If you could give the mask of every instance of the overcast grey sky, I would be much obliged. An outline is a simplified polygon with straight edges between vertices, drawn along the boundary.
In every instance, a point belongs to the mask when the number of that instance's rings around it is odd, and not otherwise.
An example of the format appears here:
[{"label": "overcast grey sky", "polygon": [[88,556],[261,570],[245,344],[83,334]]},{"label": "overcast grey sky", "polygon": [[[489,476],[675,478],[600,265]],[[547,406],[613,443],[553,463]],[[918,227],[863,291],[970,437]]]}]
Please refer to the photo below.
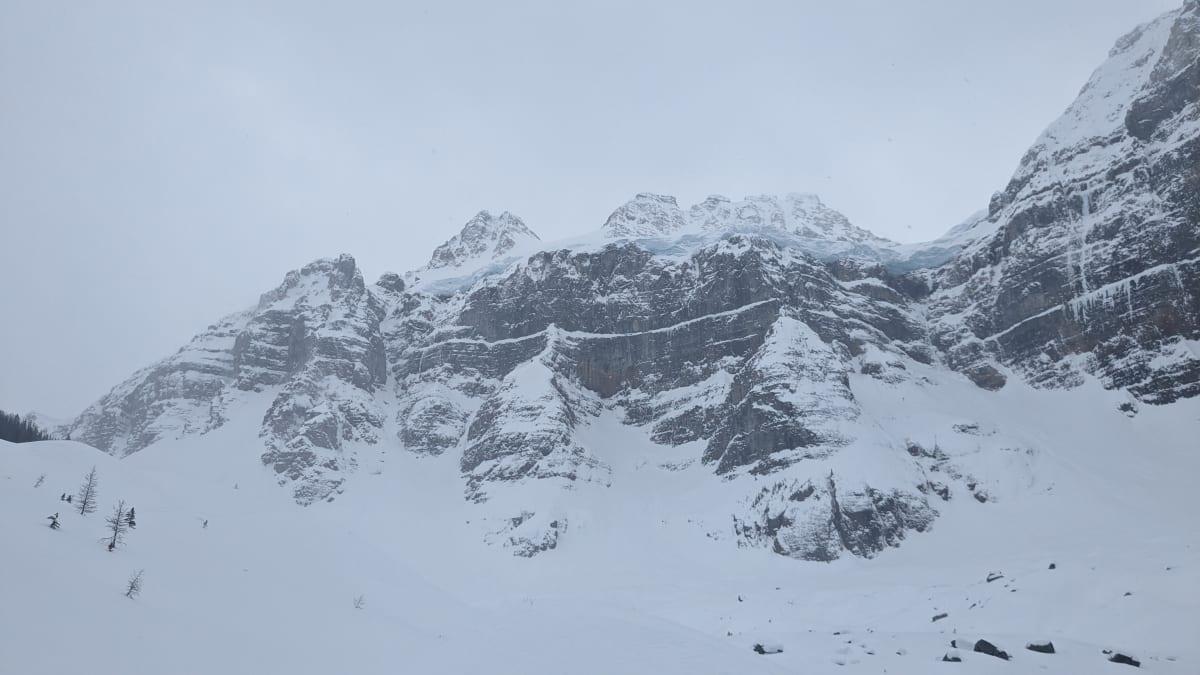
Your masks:
[{"label": "overcast grey sky", "polygon": [[1178,5],[1178,0],[838,0],[775,2],[313,2],[156,2],[1,0],[0,10],[0,261],[4,324],[0,331],[0,408],[71,416],[135,370],[171,353],[214,319],[250,305],[289,270],[315,258],[350,251],[372,280],[385,270],[410,270],[479,209],[512,210],[546,240],[591,230],[639,190],[674,194],[686,205],[711,194],[814,192],[861,226],[903,242],[933,238],[988,202],[1038,133],[1066,107],[1121,33]]}]

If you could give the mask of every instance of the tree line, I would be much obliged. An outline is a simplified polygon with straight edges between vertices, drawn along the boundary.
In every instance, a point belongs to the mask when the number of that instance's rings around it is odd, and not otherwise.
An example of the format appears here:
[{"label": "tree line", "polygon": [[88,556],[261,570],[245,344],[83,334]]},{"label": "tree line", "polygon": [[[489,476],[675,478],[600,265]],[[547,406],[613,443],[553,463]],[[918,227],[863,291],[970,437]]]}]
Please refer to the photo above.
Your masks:
[{"label": "tree line", "polygon": [[0,411],[0,440],[16,443],[51,440],[51,436],[30,421],[23,419],[18,415]]}]

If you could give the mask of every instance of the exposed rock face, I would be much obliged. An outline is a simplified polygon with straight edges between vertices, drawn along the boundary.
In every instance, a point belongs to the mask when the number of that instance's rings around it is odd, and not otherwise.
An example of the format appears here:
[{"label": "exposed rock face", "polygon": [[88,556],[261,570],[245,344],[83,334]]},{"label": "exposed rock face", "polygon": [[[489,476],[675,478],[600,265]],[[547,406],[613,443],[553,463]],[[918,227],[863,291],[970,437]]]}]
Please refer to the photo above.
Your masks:
[{"label": "exposed rock face", "polygon": [[909,530],[924,531],[938,514],[918,491],[893,490],[884,492],[865,485],[850,491],[844,485],[839,495],[838,480],[831,475],[823,481],[782,481],[762,490],[750,503],[746,519],[735,516],[735,530],[742,543],[752,545],[768,545],[777,553],[808,560],[831,561],[845,552],[870,558],[890,546],[898,546]]},{"label": "exposed rock face", "polygon": [[136,373],[82,413],[70,427],[71,437],[120,457],[140,450],[162,438],[176,438],[208,431],[224,423],[219,397],[236,379],[238,371],[234,347],[238,335],[251,320],[251,311],[229,316],[210,326],[174,355]]},{"label": "exposed rock face", "polygon": [[[384,412],[373,394],[386,382],[386,356],[380,328],[385,305],[367,289],[353,259],[344,255],[335,261],[320,261],[308,265],[260,301],[258,316],[271,318],[262,324],[255,320],[240,336],[235,349],[240,355],[252,351],[255,345],[271,345],[276,351],[265,350],[266,360],[255,365],[242,357],[243,371],[257,376],[238,378],[239,389],[259,389],[265,384],[283,384],[265,417],[261,434],[268,447],[262,461],[295,484],[296,498],[304,504],[325,497],[338,488],[344,478],[342,465],[356,462],[353,453],[342,452],[344,442],[377,443],[383,426]],[[286,374],[277,369],[285,339],[287,346]],[[244,343],[248,350],[237,350]]]},{"label": "exposed rock face", "polygon": [[674,197],[647,193],[642,193],[612,213],[604,225],[605,232],[615,237],[650,237],[670,235],[684,228],[687,223]]},{"label": "exposed rock face", "polygon": [[490,483],[527,479],[604,480],[608,468],[575,440],[574,431],[581,414],[588,414],[589,396],[559,370],[570,372],[569,364],[555,354],[557,339],[552,336],[545,351],[533,360],[522,363],[507,374],[495,392],[480,406],[466,435],[467,445],[462,456],[461,467],[467,479],[467,497],[478,502],[486,499],[485,486]]},{"label": "exposed rock face", "polygon": [[[914,372],[965,375],[983,389],[1000,389],[1013,377],[1047,387],[1071,387],[1091,376],[1152,404],[1200,394],[1200,156],[1198,86],[1200,3],[1194,1],[1123,38],[1074,104],[1026,155],[1008,187],[980,212],[931,245],[901,246],[862,231],[811,195],[706,200],[685,210],[673,198],[642,193],[613,213],[593,241],[555,250],[537,250],[537,238],[515,215],[479,213],[417,272],[385,275],[368,287],[350,256],[318,261],[292,273],[253,308],[215,323],[179,353],[138,373],[83,413],[72,425],[72,436],[122,457],[164,439],[208,432],[258,404],[262,459],[303,505],[334,496],[356,468],[358,452],[375,444],[456,464],[467,499],[500,513],[484,536],[522,556],[554,550],[568,531],[565,504],[573,491],[604,490],[619,478],[613,448],[586,433],[601,421],[635,427],[656,450],[690,454],[684,463],[730,498],[726,533],[739,543],[810,561],[876,555],[935,525],[939,508],[987,508],[994,496],[935,444],[930,449],[893,431],[898,421],[871,401],[925,386]],[[944,431],[977,449],[1002,431],[956,418]]]},{"label": "exposed rock face", "polygon": [[534,512],[524,511],[506,521],[501,529],[490,534],[487,538],[490,543],[496,543],[510,549],[514,555],[522,557],[531,557],[557,548],[559,537],[567,530],[567,521],[561,518],[548,520]]},{"label": "exposed rock face", "polygon": [[207,432],[224,424],[229,406],[241,404],[238,392],[277,392],[262,421],[263,461],[295,486],[296,499],[304,504],[326,497],[342,483],[344,470],[355,465],[353,454],[344,452],[345,441],[378,442],[384,415],[373,395],[387,379],[385,348],[379,328],[385,305],[367,289],[352,257],[345,255],[335,259],[319,260],[289,274],[278,288],[263,295],[255,309],[231,316],[210,327],[177,354],[152,367],[139,372],[88,409],[72,424],[72,437],[122,457],[160,440]]},{"label": "exposed rock face", "polygon": [[800,319],[784,316],[777,320],[766,335],[762,345],[734,378],[728,402],[730,408],[709,440],[703,460],[716,463],[717,473],[727,473],[741,467],[750,467],[754,473],[769,473],[777,465],[820,457],[836,448],[845,441],[834,423],[856,419],[858,411],[847,381],[847,359],[842,358]]},{"label": "exposed rock face", "polygon": [[[732,234],[683,258],[657,256],[637,244],[617,242],[593,251],[544,251],[449,300],[411,294],[399,303],[397,320],[385,328],[400,398],[398,423],[407,448],[434,455],[458,446],[469,499],[484,502],[495,489],[518,489],[533,482],[608,484],[611,469],[596,452],[579,441],[576,430],[605,410],[615,411],[666,446],[705,441],[701,460],[722,476],[810,474],[820,461],[854,440],[859,409],[849,385],[849,373],[867,372],[882,379],[897,377],[906,362],[927,361],[932,353],[913,303],[882,268],[841,262],[824,264],[766,238]],[[794,518],[765,525],[774,541],[806,540],[820,529],[820,544],[778,547],[779,553],[829,561],[845,551],[870,556],[902,540],[906,531],[927,529],[935,513],[916,483],[844,488],[839,498],[836,478],[821,478],[824,518]],[[909,462],[905,446],[877,449]],[[768,538],[745,536],[745,543],[768,546]],[[523,537],[541,541],[549,531]]]},{"label": "exposed rock face", "polygon": [[1200,393],[1200,4],[1193,1],[1122,38],[1073,103],[1026,154],[1007,188],[993,199],[988,220],[996,233],[967,247],[955,260],[930,276],[938,289],[930,303],[935,344],[945,351],[948,362],[986,388],[1002,387],[1008,370],[1040,386],[1069,387],[1094,374],[1107,386],[1125,388],[1145,402],[1163,403]]}]

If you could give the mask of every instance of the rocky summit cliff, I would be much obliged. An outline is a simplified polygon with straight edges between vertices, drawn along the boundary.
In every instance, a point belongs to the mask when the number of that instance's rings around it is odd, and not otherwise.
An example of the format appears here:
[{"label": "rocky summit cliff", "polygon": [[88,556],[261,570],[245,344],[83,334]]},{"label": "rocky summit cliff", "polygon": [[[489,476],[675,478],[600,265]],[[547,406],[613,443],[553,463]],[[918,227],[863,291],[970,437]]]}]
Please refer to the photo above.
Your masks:
[{"label": "rocky summit cliff", "polygon": [[1044,132],[1024,157],[1008,186],[992,198],[987,217],[977,225],[995,233],[974,242],[948,264],[927,275],[936,290],[929,304],[933,340],[951,367],[964,371],[982,386],[1001,387],[1009,372],[1041,385],[1070,387],[1093,375],[1110,387],[1126,388],[1143,401],[1161,403],[1200,394],[1200,101],[1200,4],[1194,0],[1121,38],[1066,112]]},{"label": "rocky summit cliff", "polygon": [[71,437],[122,457],[164,440],[202,435],[239,417],[253,416],[259,433],[247,446],[302,505],[337,498],[370,458],[396,451],[456,465],[465,499],[478,504],[488,540],[528,556],[554,549],[580,528],[578,504],[618,484],[662,493],[664,499],[696,499],[723,514],[697,525],[706,535],[809,560],[875,555],[932,526],[946,509],[985,508],[1037,454],[1036,436],[1005,427],[994,413],[1008,390],[1074,389],[1095,382],[1117,395],[1123,413],[1200,394],[1200,2],[1193,1],[1122,38],[1067,111],[1040,137],[988,209],[928,245],[899,245],[861,229],[811,195],[710,198],[685,210],[671,197],[642,193],[613,212],[594,237],[565,246],[544,245],[515,215],[479,213],[421,269],[366,284],[351,256],[320,260],[291,273],[253,307],[217,322],[173,356],[135,374],[75,419]]}]

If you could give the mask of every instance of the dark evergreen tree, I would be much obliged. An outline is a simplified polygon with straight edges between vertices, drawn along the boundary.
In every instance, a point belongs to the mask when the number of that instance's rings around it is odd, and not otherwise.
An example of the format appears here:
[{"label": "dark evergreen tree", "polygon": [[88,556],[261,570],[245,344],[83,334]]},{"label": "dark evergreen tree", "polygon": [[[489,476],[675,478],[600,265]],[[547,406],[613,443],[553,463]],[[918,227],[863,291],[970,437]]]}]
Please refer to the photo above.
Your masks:
[{"label": "dark evergreen tree", "polygon": [[28,420],[24,420],[18,415],[0,411],[0,440],[16,443],[51,440],[51,436]]},{"label": "dark evergreen tree", "polygon": [[127,526],[130,528],[136,528],[136,522],[135,509],[131,506],[128,511],[125,521]]},{"label": "dark evergreen tree", "polygon": [[61,526],[58,520],[59,515],[57,512],[53,515],[46,517],[51,521],[49,525],[50,528],[56,530],[60,528]]}]

